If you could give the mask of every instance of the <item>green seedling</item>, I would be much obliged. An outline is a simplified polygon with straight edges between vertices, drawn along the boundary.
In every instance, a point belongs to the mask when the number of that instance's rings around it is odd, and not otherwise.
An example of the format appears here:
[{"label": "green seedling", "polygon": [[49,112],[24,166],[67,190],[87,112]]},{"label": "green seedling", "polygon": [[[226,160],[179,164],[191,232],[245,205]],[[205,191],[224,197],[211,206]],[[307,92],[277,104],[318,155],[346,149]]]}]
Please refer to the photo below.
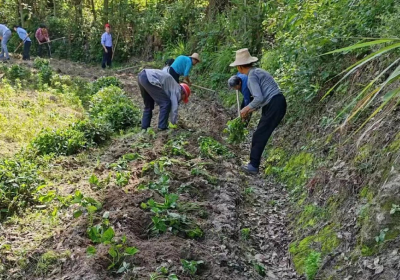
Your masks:
[{"label": "green seedling", "polygon": [[229,158],[233,157],[233,155],[226,146],[223,145],[214,139],[210,137],[200,137],[199,140],[200,148],[200,152],[203,157],[207,157],[213,159],[220,157]]},{"label": "green seedling", "polygon": [[209,183],[213,185],[216,185],[218,183],[218,179],[214,176],[212,176],[204,169],[199,167],[199,168],[196,167],[191,170],[191,175],[199,176],[203,176],[207,181]]},{"label": "green seedling", "polygon": [[400,206],[395,204],[392,204],[392,207],[390,211],[390,214],[393,215],[396,213],[400,213]]},{"label": "green seedling", "polygon": [[249,195],[253,193],[254,193],[254,189],[251,187],[245,188],[245,192],[244,190],[245,195]]},{"label": "green seedling", "polygon": [[228,142],[232,144],[240,144],[246,139],[247,133],[248,135],[247,124],[239,117],[235,119],[227,122],[227,128],[225,128],[224,132],[229,134],[228,138]]},{"label": "green seedling", "polygon": [[78,204],[80,205],[79,209],[74,212],[73,214],[74,218],[78,218],[82,215],[84,211],[87,211],[89,218],[89,225],[93,225],[93,221],[94,213],[100,210],[102,207],[101,203],[92,198],[83,196],[83,194],[78,190],[77,190],[72,198],[71,204]]},{"label": "green seedling", "polygon": [[168,268],[164,266],[161,266],[157,268],[155,273],[150,274],[150,280],[164,279],[171,280],[178,280],[178,276],[177,278],[176,274],[169,274],[169,272]]},{"label": "green seedling", "polygon": [[253,266],[255,270],[259,275],[264,277],[265,275],[266,277],[266,271],[264,266],[256,262],[252,264],[254,265]]},{"label": "green seedling", "polygon": [[388,228],[384,228],[386,229],[380,230],[380,234],[379,235],[375,237],[375,241],[379,244],[384,242],[386,235],[386,231],[387,233],[389,229]]},{"label": "green seedling", "polygon": [[183,233],[188,237],[194,239],[199,238],[203,236],[203,232],[194,222],[189,219],[184,215],[181,215],[176,213],[166,212],[166,214],[161,214],[159,213],[152,217],[152,222],[149,230],[152,235],[156,235],[164,233],[168,230],[174,234]]},{"label": "green seedling", "polygon": [[193,158],[193,157],[190,153],[185,150],[185,145],[186,147],[189,143],[184,135],[182,135],[177,138],[169,140],[165,146],[164,147],[164,153],[168,155],[177,156],[183,156],[188,159]]},{"label": "green seedling", "polygon": [[131,173],[126,171],[124,172],[118,172],[117,170],[116,175],[116,184],[121,187],[122,187],[126,186],[129,182],[129,181],[131,174]]},{"label": "green seedling", "polygon": [[92,174],[89,178],[89,184],[93,187],[98,187],[96,188],[100,187],[100,181],[96,175],[94,174]]},{"label": "green seedling", "polygon": [[156,175],[159,175],[168,174],[166,168],[168,166],[170,166],[174,164],[181,164],[181,161],[176,159],[171,159],[167,157],[163,156],[165,157],[160,157],[159,159],[152,161],[143,166],[142,171],[143,174],[150,170],[153,170]]},{"label": "green seedling", "polygon": [[190,261],[183,259],[181,259],[181,261],[182,267],[185,273],[189,275],[193,276],[197,273],[199,266],[203,265],[204,263],[204,261],[196,261],[194,260]]},{"label": "green seedling", "polygon": [[250,233],[251,229],[249,228],[244,228],[242,229],[241,230],[241,236],[243,240],[248,240],[250,236]]},{"label": "green seedling", "polygon": [[120,158],[119,158],[117,162],[112,163],[108,165],[108,168],[119,171],[126,170],[128,169],[128,163],[138,159],[142,159],[143,157],[137,153],[129,153],[124,155]]},{"label": "green seedling", "polygon": [[144,190],[148,189],[155,190],[161,195],[164,196],[168,194],[169,192],[169,185],[170,179],[168,175],[164,174],[163,173],[157,182],[150,182],[149,184],[145,185],[139,185],[138,188],[140,190]]}]

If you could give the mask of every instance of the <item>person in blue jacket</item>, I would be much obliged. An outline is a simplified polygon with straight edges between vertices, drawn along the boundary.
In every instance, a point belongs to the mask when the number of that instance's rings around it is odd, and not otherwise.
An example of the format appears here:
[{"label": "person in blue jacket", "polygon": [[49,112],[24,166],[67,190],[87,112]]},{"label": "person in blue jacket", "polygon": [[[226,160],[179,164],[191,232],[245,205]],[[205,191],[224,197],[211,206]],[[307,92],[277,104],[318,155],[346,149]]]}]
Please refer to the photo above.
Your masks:
[{"label": "person in blue jacket", "polygon": [[30,58],[31,38],[30,40],[29,35],[26,30],[22,28],[19,26],[15,25],[13,28],[17,33],[19,37],[23,42],[24,46],[23,51],[23,60],[29,60]]},{"label": "person in blue jacket", "polygon": [[194,53],[190,56],[183,56],[185,55],[178,56],[169,68],[164,69],[164,71],[168,72],[175,80],[178,84],[180,76],[184,76],[184,83],[188,84],[190,87],[191,83],[191,82],[189,78],[189,74],[192,67],[193,66],[200,62],[199,54],[195,53]]},{"label": "person in blue jacket", "polygon": [[2,24],[0,24],[0,31],[1,49],[0,60],[10,60],[10,59],[7,46],[8,41],[12,35],[10,29],[6,26]]},{"label": "person in blue jacket", "polygon": [[228,83],[229,87],[238,90],[242,93],[243,97],[243,101],[242,101],[240,109],[242,109],[248,105],[253,99],[253,98],[247,86],[247,82],[248,78],[246,75],[240,73],[236,73],[238,74],[233,76],[228,80]]}]

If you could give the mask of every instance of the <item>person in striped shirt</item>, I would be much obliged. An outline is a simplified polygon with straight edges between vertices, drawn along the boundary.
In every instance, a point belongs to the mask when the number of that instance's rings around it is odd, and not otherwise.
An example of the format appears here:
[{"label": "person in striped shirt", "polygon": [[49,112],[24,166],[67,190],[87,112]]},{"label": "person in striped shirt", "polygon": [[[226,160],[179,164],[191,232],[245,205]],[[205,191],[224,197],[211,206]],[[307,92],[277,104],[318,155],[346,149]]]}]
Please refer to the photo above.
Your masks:
[{"label": "person in striped shirt", "polygon": [[232,67],[237,67],[237,69],[240,73],[248,76],[247,86],[254,99],[246,106],[240,112],[242,119],[246,119],[249,114],[254,111],[260,109],[262,110],[262,115],[256,130],[253,135],[250,156],[250,162],[241,168],[246,172],[252,174],[258,174],[262,155],[266,145],[272,133],[279,124],[285,115],[287,106],[286,101],[278,85],[271,75],[266,71],[259,68],[253,67],[253,63],[257,62],[259,58],[252,57],[247,49],[241,49],[236,52],[236,58],[234,62],[229,65]]}]

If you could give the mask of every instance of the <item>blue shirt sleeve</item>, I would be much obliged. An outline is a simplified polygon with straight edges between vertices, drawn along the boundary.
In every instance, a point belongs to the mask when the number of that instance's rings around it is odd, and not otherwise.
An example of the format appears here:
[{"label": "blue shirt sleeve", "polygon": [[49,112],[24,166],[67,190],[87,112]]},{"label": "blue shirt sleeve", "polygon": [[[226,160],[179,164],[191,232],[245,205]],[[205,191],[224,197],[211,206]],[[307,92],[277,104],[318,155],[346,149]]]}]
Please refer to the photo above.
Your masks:
[{"label": "blue shirt sleeve", "polygon": [[188,76],[192,66],[192,61],[190,57],[188,61],[187,59],[187,62],[185,66],[184,77],[187,77]]},{"label": "blue shirt sleeve", "polygon": [[251,99],[251,94],[249,89],[248,88],[247,84],[248,78],[246,75],[238,73],[237,75],[241,80],[242,81],[241,90],[240,90],[243,96],[244,100],[244,105],[246,106],[250,103]]},{"label": "blue shirt sleeve", "polygon": [[104,32],[101,37],[101,44],[104,45],[105,45],[106,41],[105,34]]}]

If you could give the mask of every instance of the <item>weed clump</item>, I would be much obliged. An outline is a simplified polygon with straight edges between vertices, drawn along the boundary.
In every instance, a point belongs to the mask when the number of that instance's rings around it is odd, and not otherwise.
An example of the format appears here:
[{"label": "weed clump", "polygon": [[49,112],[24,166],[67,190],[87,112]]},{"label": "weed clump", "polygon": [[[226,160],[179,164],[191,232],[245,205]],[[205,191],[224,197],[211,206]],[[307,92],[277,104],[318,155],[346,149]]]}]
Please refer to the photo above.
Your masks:
[{"label": "weed clump", "polygon": [[91,100],[89,108],[89,112],[90,118],[95,119],[101,119],[110,123],[114,131],[117,131],[138,124],[140,120],[140,111],[124,93],[121,89],[115,86],[104,88],[94,95]]},{"label": "weed clump", "polygon": [[25,80],[30,78],[31,74],[30,70],[17,64],[13,64],[6,72],[6,78],[13,82],[14,82],[18,79],[21,80]]},{"label": "weed clump", "polygon": [[222,145],[221,143],[210,137],[200,137],[198,141],[199,141],[200,147],[200,152],[202,156],[207,157],[213,159],[215,159],[219,157],[229,158],[233,157],[233,155],[226,146]]},{"label": "weed clump", "polygon": [[309,254],[305,262],[305,273],[308,280],[314,280],[315,277],[318,271],[321,261],[321,254],[320,252],[316,252],[314,251]]},{"label": "weed clump", "polygon": [[36,69],[40,69],[44,66],[49,67],[50,63],[51,62],[47,59],[39,58],[39,57],[35,59],[33,64]]},{"label": "weed clump", "polygon": [[120,80],[118,78],[111,76],[107,77],[102,77],[93,82],[91,86],[92,95],[93,95],[99,92],[101,89],[106,88],[112,86],[119,87],[117,88],[122,88],[122,84]]},{"label": "weed clump", "polygon": [[227,122],[227,128],[225,128],[224,132],[229,134],[228,138],[228,142],[232,144],[238,144],[242,143],[245,139],[248,133],[247,126],[245,122],[239,117],[235,119]]}]

